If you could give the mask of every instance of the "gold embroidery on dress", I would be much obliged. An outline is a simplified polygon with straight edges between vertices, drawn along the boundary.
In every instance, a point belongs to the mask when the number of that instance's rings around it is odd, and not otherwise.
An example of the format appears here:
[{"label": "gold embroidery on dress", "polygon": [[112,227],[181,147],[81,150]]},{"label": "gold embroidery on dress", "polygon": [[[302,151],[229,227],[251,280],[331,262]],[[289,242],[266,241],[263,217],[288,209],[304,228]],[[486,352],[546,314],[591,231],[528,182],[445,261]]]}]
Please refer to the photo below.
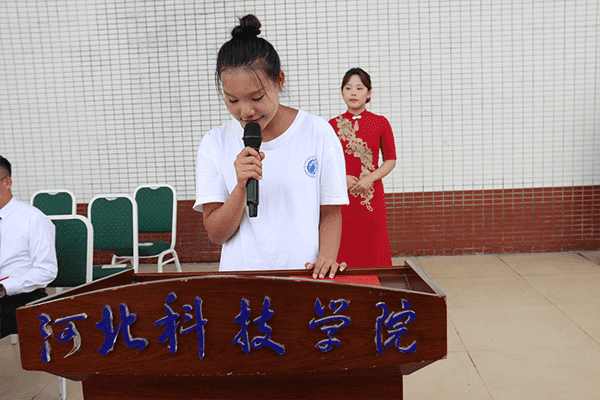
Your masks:
[{"label": "gold embroidery on dress", "polygon": [[[373,164],[373,158],[372,151],[362,139],[356,136],[356,129],[353,128],[351,121],[340,116],[336,121],[338,128],[338,137],[343,140],[347,141],[345,153],[352,155],[359,158],[361,162],[361,172],[359,179],[364,177],[376,169]],[[360,204],[367,206],[366,207],[369,211],[373,211],[370,201],[374,196],[374,186],[371,186],[367,192],[360,195],[363,199]]]}]

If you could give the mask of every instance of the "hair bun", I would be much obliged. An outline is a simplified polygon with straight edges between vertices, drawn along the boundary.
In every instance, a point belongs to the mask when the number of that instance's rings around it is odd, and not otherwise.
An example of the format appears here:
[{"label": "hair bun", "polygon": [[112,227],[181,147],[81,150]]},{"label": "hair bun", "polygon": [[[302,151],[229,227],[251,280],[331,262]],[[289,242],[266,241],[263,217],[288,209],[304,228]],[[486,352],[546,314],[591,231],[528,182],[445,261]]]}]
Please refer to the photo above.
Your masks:
[{"label": "hair bun", "polygon": [[240,24],[232,30],[232,38],[245,39],[257,37],[261,33],[260,29],[262,25],[256,16],[249,14],[239,20]]}]

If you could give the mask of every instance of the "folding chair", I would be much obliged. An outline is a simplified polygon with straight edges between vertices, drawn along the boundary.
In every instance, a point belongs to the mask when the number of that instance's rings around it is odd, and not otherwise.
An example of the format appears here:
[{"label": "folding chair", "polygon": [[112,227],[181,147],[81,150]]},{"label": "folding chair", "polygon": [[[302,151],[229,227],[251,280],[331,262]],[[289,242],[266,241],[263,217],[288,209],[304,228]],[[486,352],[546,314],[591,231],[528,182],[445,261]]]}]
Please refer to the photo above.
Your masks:
[{"label": "folding chair", "polygon": [[[138,208],[138,233],[171,233],[171,241],[146,241],[139,243],[139,258],[154,258],[158,257],[158,273],[163,272],[163,266],[174,261],[178,273],[182,271],[178,257],[175,250],[177,222],[177,198],[175,189],[171,185],[165,184],[157,185],[143,185],[136,188],[134,195]],[[115,251],[111,265],[117,265],[132,258],[131,250],[127,248],[127,251]],[[165,256],[171,257],[164,261]]]},{"label": "folding chair", "polygon": [[[94,230],[94,250],[108,250],[116,253],[131,252],[132,256],[129,261],[137,274],[139,264],[138,241],[138,231],[137,204],[131,196],[124,194],[97,195],[91,200],[88,206],[88,215]],[[93,266],[93,280],[116,273],[128,268],[120,265]]]},{"label": "folding chair", "polygon": [[88,218],[78,215],[54,215],[49,217],[55,225],[56,234],[55,237],[55,243],[58,266],[58,274],[56,279],[47,286],[50,287],[55,287],[59,292],[62,288],[79,286],[92,281],[93,275],[93,252],[94,234],[92,225]]},{"label": "folding chair", "polygon": [[31,197],[30,204],[41,210],[46,215],[72,215],[76,214],[76,201],[75,196],[71,191],[63,189],[59,189],[57,190],[43,190],[35,192]]},{"label": "folding chair", "polygon": [[[56,287],[57,293],[61,292],[64,288],[75,287],[91,282],[93,277],[93,247],[94,239],[93,228],[89,220],[85,217],[78,215],[54,215],[49,217],[55,225],[55,244],[58,266],[58,273],[56,279],[47,286],[50,287]],[[59,391],[61,399],[66,399],[66,379],[59,376]]]}]

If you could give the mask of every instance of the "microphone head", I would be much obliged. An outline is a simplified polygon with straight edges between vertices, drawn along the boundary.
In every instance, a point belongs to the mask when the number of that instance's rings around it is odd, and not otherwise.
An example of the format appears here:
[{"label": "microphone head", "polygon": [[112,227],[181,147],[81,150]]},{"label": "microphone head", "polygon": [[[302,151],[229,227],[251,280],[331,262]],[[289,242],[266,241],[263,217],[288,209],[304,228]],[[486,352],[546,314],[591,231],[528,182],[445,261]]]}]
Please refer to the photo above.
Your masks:
[{"label": "microphone head", "polygon": [[243,140],[245,146],[254,148],[255,149],[259,149],[262,142],[262,137],[261,128],[258,123],[248,123],[245,125],[244,132]]}]

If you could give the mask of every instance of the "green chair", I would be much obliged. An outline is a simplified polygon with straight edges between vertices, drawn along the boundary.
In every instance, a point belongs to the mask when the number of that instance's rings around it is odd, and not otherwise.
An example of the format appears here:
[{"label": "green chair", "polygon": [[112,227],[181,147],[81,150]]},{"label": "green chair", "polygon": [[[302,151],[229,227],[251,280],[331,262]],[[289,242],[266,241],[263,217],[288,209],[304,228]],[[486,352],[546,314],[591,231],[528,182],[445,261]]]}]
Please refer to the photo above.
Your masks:
[{"label": "green chair", "polygon": [[[171,241],[145,241],[139,243],[139,258],[158,258],[157,264],[159,273],[163,272],[163,266],[174,261],[178,273],[182,271],[178,257],[175,250],[176,238],[177,216],[177,197],[175,189],[167,184],[160,185],[144,185],[137,187],[134,193],[134,197],[138,207],[138,233],[171,233]],[[130,260],[132,256],[131,249],[116,251],[111,264],[116,265],[124,261]]]},{"label": "green chair", "polygon": [[31,196],[30,204],[41,210],[45,215],[72,215],[76,214],[76,201],[75,196],[71,191],[63,189],[57,190],[44,190],[38,191]]},{"label": "green chair", "polygon": [[[137,273],[139,264],[138,244],[137,205],[135,201],[131,196],[124,194],[96,195],[88,204],[88,216],[94,229],[94,250],[107,250],[116,253],[131,252],[132,256],[129,260],[135,272]],[[116,264],[94,266],[93,279],[95,280],[129,268]]]},{"label": "green chair", "polygon": [[55,280],[47,286],[58,288],[57,290],[67,287],[76,287],[92,281],[93,275],[93,249],[94,237],[93,228],[88,218],[78,215],[53,215],[49,217],[55,225],[55,243],[58,266],[58,274]]},{"label": "green chair", "polygon": [[[93,229],[89,220],[85,217],[78,215],[53,215],[49,217],[55,225],[55,244],[58,268],[58,273],[56,279],[47,286],[50,287],[56,287],[57,293],[60,292],[65,288],[79,286],[92,281],[93,273]],[[66,379],[60,376],[59,381],[59,391],[61,399],[66,399]]]}]

